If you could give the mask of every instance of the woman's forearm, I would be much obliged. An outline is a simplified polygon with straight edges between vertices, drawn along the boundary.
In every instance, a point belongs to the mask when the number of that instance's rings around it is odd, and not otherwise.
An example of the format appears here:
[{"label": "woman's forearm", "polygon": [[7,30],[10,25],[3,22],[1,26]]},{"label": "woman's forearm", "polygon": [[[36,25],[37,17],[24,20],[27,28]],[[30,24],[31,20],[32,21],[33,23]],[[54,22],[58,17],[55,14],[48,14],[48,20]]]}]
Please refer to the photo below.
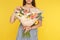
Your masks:
[{"label": "woman's forearm", "polygon": [[13,23],[15,20],[15,15],[14,12],[10,18],[10,23]]},{"label": "woman's forearm", "polygon": [[39,23],[36,25],[31,27],[31,29],[35,29],[41,26],[42,25],[42,21],[39,20]]}]

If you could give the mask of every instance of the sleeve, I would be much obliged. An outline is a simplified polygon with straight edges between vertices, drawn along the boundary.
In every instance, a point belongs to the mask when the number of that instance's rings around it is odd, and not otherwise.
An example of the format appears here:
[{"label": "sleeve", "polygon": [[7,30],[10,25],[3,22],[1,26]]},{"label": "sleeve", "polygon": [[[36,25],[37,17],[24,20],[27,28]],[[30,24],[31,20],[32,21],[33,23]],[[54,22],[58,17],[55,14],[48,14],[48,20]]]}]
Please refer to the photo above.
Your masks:
[{"label": "sleeve", "polygon": [[38,21],[39,20],[43,21],[42,20],[42,11],[38,9],[36,9],[39,17]]},{"label": "sleeve", "polygon": [[43,21],[42,20],[42,16],[40,16],[39,20]]}]

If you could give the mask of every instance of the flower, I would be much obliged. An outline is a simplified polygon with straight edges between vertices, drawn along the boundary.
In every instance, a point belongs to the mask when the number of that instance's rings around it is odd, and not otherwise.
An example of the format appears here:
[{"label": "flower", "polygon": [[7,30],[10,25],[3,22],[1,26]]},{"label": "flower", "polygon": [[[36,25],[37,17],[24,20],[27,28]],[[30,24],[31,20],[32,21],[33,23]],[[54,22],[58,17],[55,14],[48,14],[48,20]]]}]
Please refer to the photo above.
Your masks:
[{"label": "flower", "polygon": [[37,13],[31,13],[33,14],[29,17],[32,19],[37,17],[38,16]]},{"label": "flower", "polygon": [[35,22],[35,26],[36,25],[39,23],[38,20]]}]

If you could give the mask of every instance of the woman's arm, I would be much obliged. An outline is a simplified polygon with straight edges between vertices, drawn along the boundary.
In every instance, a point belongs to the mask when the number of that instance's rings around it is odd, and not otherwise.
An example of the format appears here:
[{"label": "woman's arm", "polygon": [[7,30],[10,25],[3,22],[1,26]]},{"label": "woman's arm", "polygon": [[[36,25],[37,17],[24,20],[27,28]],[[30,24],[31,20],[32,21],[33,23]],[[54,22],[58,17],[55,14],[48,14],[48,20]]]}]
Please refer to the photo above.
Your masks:
[{"label": "woman's arm", "polygon": [[14,23],[16,19],[15,14],[16,13],[13,13],[10,18],[10,23]]},{"label": "woman's arm", "polygon": [[35,29],[41,26],[42,25],[42,21],[41,20],[37,20],[40,22],[36,25],[31,27],[31,29]]},{"label": "woman's arm", "polygon": [[14,23],[16,19],[15,13],[19,12],[20,6],[17,6],[19,7],[15,7],[17,8],[15,9],[13,14],[11,15],[10,19],[10,23]]},{"label": "woman's arm", "polygon": [[35,29],[41,26],[42,26],[42,21],[40,20],[38,20],[39,22],[37,25],[29,27],[25,27],[23,25],[23,30],[26,28],[27,32],[28,31],[32,29]]}]

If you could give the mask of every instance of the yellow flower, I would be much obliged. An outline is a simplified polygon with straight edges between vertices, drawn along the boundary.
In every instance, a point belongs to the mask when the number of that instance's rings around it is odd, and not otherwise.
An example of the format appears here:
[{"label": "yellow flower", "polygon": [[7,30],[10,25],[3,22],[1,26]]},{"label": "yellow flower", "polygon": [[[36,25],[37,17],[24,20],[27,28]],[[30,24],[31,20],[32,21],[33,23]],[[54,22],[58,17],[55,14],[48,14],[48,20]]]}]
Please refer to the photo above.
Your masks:
[{"label": "yellow flower", "polygon": [[16,14],[19,15],[19,13]]},{"label": "yellow flower", "polygon": [[29,18],[29,17],[30,16],[26,17]]},{"label": "yellow flower", "polygon": [[21,13],[17,13],[18,16],[22,16],[22,14]]},{"label": "yellow flower", "polygon": [[38,23],[38,21],[36,21],[35,24],[36,26]]},{"label": "yellow flower", "polygon": [[22,14],[19,15],[22,16]]},{"label": "yellow flower", "polygon": [[30,18],[30,16],[27,16],[27,18]]}]

